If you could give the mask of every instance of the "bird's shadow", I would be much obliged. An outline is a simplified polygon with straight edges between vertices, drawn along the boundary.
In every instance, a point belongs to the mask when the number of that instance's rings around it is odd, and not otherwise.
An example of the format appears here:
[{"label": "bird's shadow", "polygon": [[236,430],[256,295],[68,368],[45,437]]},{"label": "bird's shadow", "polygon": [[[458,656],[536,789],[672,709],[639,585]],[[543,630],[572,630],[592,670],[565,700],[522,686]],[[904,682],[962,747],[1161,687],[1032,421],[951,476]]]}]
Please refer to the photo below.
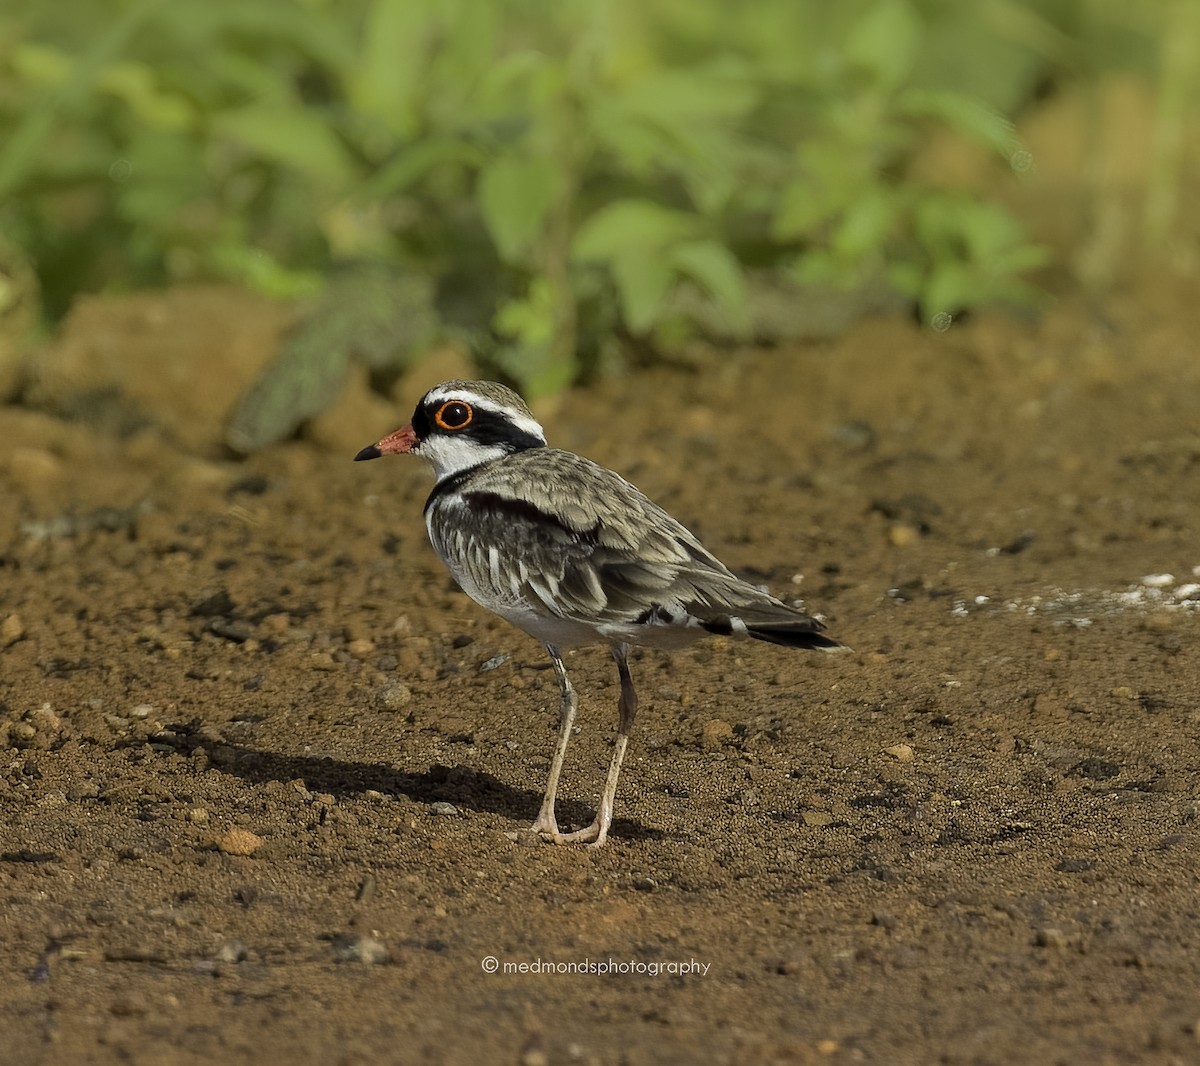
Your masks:
[{"label": "bird's shadow", "polygon": [[[461,765],[450,767],[435,762],[422,772],[403,771],[384,764],[347,761],[327,756],[287,755],[223,741],[214,743],[210,733],[201,734],[196,723],[170,725],[158,739],[183,754],[203,746],[218,769],[252,784],[301,780],[309,791],[331,794],[338,799],[359,796],[368,791],[404,796],[417,803],[451,802],[457,808],[500,815],[515,822],[514,829],[531,824],[539,809],[543,795],[533,790],[516,788],[486,772]],[[562,829],[590,824],[594,811],[583,801],[559,798],[555,808]],[[663,834],[629,819],[614,819],[609,835],[624,840],[655,839]]]}]

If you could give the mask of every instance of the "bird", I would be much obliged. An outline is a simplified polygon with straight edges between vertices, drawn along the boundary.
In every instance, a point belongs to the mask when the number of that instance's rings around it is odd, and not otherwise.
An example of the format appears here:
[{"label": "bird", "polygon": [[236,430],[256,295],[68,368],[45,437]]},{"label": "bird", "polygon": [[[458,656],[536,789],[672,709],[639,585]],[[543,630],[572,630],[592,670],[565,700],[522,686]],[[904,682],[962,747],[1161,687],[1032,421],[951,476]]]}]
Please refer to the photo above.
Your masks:
[{"label": "bird", "polygon": [[[423,509],[430,544],[461,589],[473,600],[545,644],[560,690],[559,728],[541,808],[530,829],[547,843],[604,845],[610,832],[619,775],[639,706],[627,659],[632,645],[673,651],[709,634],[754,639],[785,647],[836,650],[844,646],[824,634],[822,622],[734,575],[688,529],[619,474],[573,452],[548,446],[544,430],[522,398],[507,386],[492,381],[450,380],[431,387],[418,402],[410,422],[357,453],[355,462],[411,453],[430,462],[436,480]],[[563,648],[609,644],[620,683],[615,744],[594,820],[587,828],[561,832],[555,811],[559,781],[579,702],[563,661]]]}]

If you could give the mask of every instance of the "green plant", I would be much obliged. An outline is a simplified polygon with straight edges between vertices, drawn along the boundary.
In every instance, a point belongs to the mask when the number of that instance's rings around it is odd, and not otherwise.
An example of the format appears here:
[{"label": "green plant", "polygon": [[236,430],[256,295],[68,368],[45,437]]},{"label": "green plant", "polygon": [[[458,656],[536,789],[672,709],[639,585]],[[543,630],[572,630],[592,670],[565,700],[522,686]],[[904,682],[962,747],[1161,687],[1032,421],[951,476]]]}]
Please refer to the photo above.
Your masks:
[{"label": "green plant", "polygon": [[97,0],[71,8],[12,0],[0,17],[0,226],[37,264],[48,307],[60,313],[78,289],[209,276],[236,278],[282,295],[314,292],[337,261],[383,261],[437,280],[439,312],[465,322],[483,357],[535,394],[555,390],[610,353],[619,331],[667,346],[699,327],[686,309],[707,302],[734,336],[754,333],[748,287],[764,274],[785,285],[890,286],[918,303],[926,317],[992,300],[1027,298],[1020,274],[1041,260],[1020,226],[993,203],[918,180],[910,166],[931,130],[947,130],[985,146],[1004,166],[1018,149],[1005,114],[1028,99],[1039,77],[1066,60],[1065,30],[1088,0],[995,0],[972,6],[943,0],[763,0],[745,9],[714,0],[221,0],[192,5],[153,0]]}]

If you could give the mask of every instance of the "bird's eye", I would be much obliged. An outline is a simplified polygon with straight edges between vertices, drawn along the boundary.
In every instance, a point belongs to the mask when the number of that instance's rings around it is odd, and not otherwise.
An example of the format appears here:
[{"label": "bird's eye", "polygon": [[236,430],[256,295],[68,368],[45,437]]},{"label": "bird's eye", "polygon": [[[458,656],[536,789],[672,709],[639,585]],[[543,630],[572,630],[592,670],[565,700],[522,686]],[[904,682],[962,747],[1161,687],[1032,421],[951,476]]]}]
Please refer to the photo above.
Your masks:
[{"label": "bird's eye", "polygon": [[463,429],[473,421],[473,411],[470,405],[461,401],[450,401],[443,404],[434,415],[434,420],[437,426],[444,430],[453,431]]}]

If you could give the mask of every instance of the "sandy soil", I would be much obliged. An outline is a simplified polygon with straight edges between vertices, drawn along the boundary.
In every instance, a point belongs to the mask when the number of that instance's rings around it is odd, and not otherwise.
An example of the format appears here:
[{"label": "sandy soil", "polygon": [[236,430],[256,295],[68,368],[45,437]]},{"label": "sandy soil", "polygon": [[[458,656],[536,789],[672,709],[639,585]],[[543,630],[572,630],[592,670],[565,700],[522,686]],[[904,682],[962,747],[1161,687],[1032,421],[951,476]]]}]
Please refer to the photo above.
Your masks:
[{"label": "sandy soil", "polygon": [[[991,314],[933,336],[898,318],[866,322],[836,344],[715,356],[694,367],[645,371],[565,399],[545,420],[552,440],[622,471],[692,527],[735,569],[822,613],[853,654],[826,656],[715,640],[672,657],[646,652],[633,662],[643,701],[609,846],[597,852],[510,839],[534,817],[552,747],[557,689],[540,648],[457,593],[426,544],[420,513],[430,474],[419,462],[350,463],[354,450],[402,422],[436,370],[416,374],[391,404],[354,382],[321,432],[238,463],[219,455],[213,402],[194,402],[180,366],[212,381],[224,336],[264,335],[263,308],[239,296],[215,315],[212,292],[92,302],[88,341],[130,351],[156,331],[183,338],[170,365],[67,415],[0,407],[0,646],[0,990],[6,1063],[909,1063],[1188,1063],[1200,1060],[1200,907],[1195,856],[1200,808],[1200,435],[1200,307],[1189,289],[1162,284],[1093,308],[1068,303],[1026,323]],[[596,648],[570,656],[583,707],[562,790],[565,822],[590,821],[615,723],[616,677],[607,654]]]}]

